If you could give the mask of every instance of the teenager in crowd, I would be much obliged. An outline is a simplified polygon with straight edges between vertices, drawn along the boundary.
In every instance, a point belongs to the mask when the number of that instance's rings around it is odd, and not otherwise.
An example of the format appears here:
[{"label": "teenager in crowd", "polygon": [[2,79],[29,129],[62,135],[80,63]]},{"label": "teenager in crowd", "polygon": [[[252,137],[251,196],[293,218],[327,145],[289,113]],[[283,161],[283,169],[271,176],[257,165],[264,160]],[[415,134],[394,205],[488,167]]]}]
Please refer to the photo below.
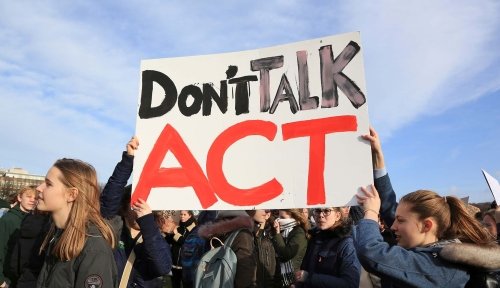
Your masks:
[{"label": "teenager in crowd", "polygon": [[351,235],[352,223],[349,218],[344,217],[340,208],[329,207],[321,209],[314,209],[313,214],[315,218],[316,228],[312,230],[312,236],[308,244],[307,249],[300,270],[295,273],[296,277],[294,287],[359,287],[360,275],[361,267],[356,255]]},{"label": "teenager in crowd", "polygon": [[255,228],[254,232],[257,261],[257,287],[272,287],[274,284],[274,279],[276,268],[276,261],[275,250],[271,238],[271,227],[268,221],[269,217],[265,210],[254,210],[250,211],[247,211],[254,220]]},{"label": "teenager in crowd", "polygon": [[116,243],[112,229],[100,215],[99,204],[99,188],[95,169],[89,164],[79,160],[65,158],[57,160],[49,170],[43,183],[37,187],[38,195],[37,209],[51,213],[52,225],[41,247],[41,253],[45,254],[45,260],[37,281],[37,287],[96,287],[109,288],[117,286],[117,275],[116,266],[113,260],[112,248],[114,248]]},{"label": "teenager in crowd", "polygon": [[309,229],[308,212],[306,215],[300,211],[304,209],[279,210],[279,217],[274,223],[274,232],[273,242],[276,253],[278,259],[276,276],[275,287],[289,287],[295,280],[295,273],[300,270],[300,266],[302,262],[307,246],[308,236],[307,232]]},{"label": "teenager in crowd", "polygon": [[166,234],[165,240],[171,245],[172,259],[172,284],[173,288],[180,288],[182,281],[182,273],[181,254],[180,252],[185,239],[189,235],[196,225],[196,220],[193,211],[189,210],[181,210],[179,213],[180,218],[179,225],[170,233]]},{"label": "teenager in crowd", "polygon": [[160,288],[163,286],[161,276],[168,274],[171,268],[171,257],[170,248],[164,240],[156,223],[150,207],[142,198],[135,203],[131,203],[131,185],[126,186],[128,180],[132,173],[134,154],[139,145],[139,141],[135,136],[127,143],[126,150],[122,154],[122,160],[118,163],[103,190],[100,199],[102,216],[118,224],[116,230],[118,241],[117,249],[113,250],[118,272],[118,278],[121,286],[128,287],[143,287]]},{"label": "teenager in crowd", "polygon": [[[404,195],[398,205],[385,168],[384,159],[378,135],[374,130],[370,128],[370,134],[363,137],[371,142],[375,173],[375,186],[363,188],[357,200],[364,210],[364,217],[354,229],[354,241],[360,262],[367,271],[381,277],[382,287],[464,287],[469,279],[464,263],[475,267],[494,268],[499,265],[500,253],[491,245],[493,238],[470,214],[461,200],[455,197],[447,196],[443,197],[432,191],[420,190]],[[391,246],[383,240],[378,223],[379,212],[384,222],[390,225],[396,236],[397,246]],[[464,244],[459,242],[473,243]]]},{"label": "teenager in crowd", "polygon": [[8,284],[15,287],[15,284],[19,275],[10,269],[10,265],[12,254],[14,247],[17,242],[22,221],[36,205],[36,193],[35,186],[29,186],[21,189],[16,195],[17,203],[14,207],[7,211],[5,215],[0,218],[0,287],[4,287]]}]

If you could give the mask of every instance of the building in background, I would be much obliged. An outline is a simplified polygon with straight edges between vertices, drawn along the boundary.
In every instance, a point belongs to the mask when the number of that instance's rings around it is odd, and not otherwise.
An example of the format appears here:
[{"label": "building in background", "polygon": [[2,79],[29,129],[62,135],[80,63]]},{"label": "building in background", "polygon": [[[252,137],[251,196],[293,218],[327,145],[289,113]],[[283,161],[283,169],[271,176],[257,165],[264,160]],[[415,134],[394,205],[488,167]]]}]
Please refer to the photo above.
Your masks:
[{"label": "building in background", "polygon": [[21,168],[1,169],[0,167],[0,198],[7,200],[9,199],[11,195],[18,192],[20,188],[31,185],[37,186],[43,182],[46,176],[35,175],[29,174],[29,172]]}]

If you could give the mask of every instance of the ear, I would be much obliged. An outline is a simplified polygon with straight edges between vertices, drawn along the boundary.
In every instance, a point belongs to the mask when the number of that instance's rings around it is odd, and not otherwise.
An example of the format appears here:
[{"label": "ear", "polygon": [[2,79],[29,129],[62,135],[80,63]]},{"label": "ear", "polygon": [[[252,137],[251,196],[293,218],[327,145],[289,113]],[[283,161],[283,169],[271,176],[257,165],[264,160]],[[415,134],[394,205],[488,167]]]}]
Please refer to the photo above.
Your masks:
[{"label": "ear", "polygon": [[431,218],[426,218],[423,220],[423,224],[422,231],[425,232],[429,232],[433,230],[436,226],[434,222]]},{"label": "ear", "polygon": [[335,216],[335,221],[339,221],[342,216],[342,212],[334,210]]},{"label": "ear", "polygon": [[71,187],[73,188],[67,188],[67,192],[66,194],[67,198],[67,202],[73,202],[75,201],[77,197],[79,192],[77,188]]}]

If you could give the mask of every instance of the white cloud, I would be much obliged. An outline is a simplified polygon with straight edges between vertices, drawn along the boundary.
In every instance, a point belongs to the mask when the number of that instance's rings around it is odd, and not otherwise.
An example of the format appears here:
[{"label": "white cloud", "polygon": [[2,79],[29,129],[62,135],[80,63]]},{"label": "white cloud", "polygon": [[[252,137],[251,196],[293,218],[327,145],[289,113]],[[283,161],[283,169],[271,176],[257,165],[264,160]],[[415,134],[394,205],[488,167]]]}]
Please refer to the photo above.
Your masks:
[{"label": "white cloud", "polygon": [[[500,87],[498,69],[487,79],[480,74],[499,61],[499,53],[492,53],[492,39],[498,42],[497,36],[499,32],[500,21],[498,17],[499,3],[487,0],[477,2],[459,1],[400,1],[350,2],[344,5],[345,12],[343,23],[352,30],[361,30],[364,43],[367,72],[368,95],[372,118],[383,134],[388,134],[421,116],[430,112],[439,113],[477,97],[488,91],[494,91]],[[464,86],[469,82],[473,87]]]},{"label": "white cloud", "polygon": [[486,76],[482,73],[500,61],[497,49],[491,49],[493,43],[498,46],[499,24],[499,5],[495,1],[479,0],[472,3],[465,1],[409,1],[345,2],[335,1],[322,4],[297,1],[222,1],[212,2],[158,1],[129,1],[117,3],[74,1],[67,3],[56,1],[31,2],[25,1],[1,1],[0,6],[0,118],[8,135],[15,135],[6,140],[0,156],[0,166],[24,164],[39,168],[68,153],[92,163],[91,158],[109,171],[117,159],[124,143],[133,132],[139,83],[139,59],[224,52],[251,49],[345,32],[360,30],[362,34],[371,118],[385,136],[431,111],[438,113],[500,87],[499,69]]}]

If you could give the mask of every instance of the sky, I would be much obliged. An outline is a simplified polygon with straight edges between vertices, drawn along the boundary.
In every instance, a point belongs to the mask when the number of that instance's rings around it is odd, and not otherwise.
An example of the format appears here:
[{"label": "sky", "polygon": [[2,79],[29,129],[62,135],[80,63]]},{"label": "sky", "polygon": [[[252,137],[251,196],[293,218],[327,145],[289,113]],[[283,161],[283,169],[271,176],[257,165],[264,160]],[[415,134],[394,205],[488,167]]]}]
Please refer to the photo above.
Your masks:
[{"label": "sky", "polygon": [[22,167],[33,174],[44,175],[56,159],[66,157],[83,159],[95,166],[101,182],[106,182],[130,137],[134,135],[140,78],[140,60],[145,59],[200,55],[256,49],[355,31],[361,31],[370,122],[380,134],[389,172],[398,197],[418,189],[432,189],[443,195],[469,196],[472,202],[493,201],[481,172],[481,168],[500,180],[500,112],[500,2],[495,0],[409,1],[297,1],[290,0],[238,1],[23,1],[0,1],[0,115],[1,131],[0,168]]}]

